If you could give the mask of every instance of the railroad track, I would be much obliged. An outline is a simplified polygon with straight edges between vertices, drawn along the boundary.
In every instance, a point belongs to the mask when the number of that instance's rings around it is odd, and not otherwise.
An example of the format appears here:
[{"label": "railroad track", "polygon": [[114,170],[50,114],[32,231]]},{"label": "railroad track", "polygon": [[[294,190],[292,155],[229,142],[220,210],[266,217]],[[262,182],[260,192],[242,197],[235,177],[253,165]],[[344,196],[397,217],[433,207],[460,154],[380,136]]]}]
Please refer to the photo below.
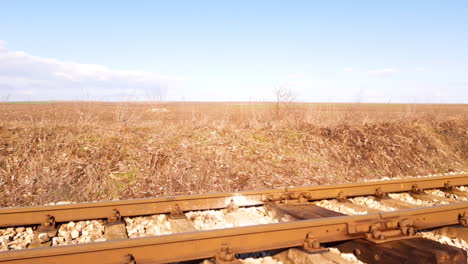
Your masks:
[{"label": "railroad track", "polygon": [[[218,263],[237,263],[236,254],[300,247],[302,254],[310,253],[316,258],[324,254],[326,245],[336,247],[342,251],[352,253],[365,263],[466,263],[466,251],[422,238],[417,232],[439,228],[444,232],[462,239],[468,239],[465,227],[468,223],[468,190],[468,175],[463,173],[436,176],[339,185],[334,185],[229,193],[223,193],[118,201],[0,209],[0,236],[4,251],[0,253],[0,262],[19,263],[166,263],[213,258]],[[11,250],[15,240],[23,239],[25,249]],[[204,226],[203,220],[215,222]],[[66,242],[74,245],[56,246]],[[90,226],[101,230],[86,229]]]}]

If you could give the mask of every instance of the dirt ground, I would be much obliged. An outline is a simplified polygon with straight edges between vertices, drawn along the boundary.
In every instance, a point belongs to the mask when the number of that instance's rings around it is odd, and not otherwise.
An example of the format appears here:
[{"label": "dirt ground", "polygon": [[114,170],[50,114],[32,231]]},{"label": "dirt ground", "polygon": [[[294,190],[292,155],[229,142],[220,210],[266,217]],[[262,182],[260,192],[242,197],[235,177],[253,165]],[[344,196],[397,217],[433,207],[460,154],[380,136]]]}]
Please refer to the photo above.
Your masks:
[{"label": "dirt ground", "polygon": [[0,206],[26,206],[62,201],[86,201],[133,198],[226,191],[231,191],[352,182],[384,177],[411,176],[468,170],[468,105],[339,104],[271,103],[129,103],[75,102],[41,102],[37,103],[1,103],[0,109]]}]

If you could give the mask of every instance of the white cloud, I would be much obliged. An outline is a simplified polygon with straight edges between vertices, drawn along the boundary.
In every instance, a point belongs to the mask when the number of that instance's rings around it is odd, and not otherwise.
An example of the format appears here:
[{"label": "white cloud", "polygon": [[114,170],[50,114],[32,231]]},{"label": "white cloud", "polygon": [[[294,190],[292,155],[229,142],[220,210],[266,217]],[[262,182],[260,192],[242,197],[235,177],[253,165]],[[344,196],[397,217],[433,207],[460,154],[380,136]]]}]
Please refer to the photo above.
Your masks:
[{"label": "white cloud", "polygon": [[6,49],[6,43],[7,45],[6,41],[2,40],[0,40],[0,50],[2,50]]},{"label": "white cloud", "polygon": [[350,67],[347,67],[343,69],[345,70],[343,71],[348,72],[352,72],[353,70],[354,69]]},{"label": "white cloud", "polygon": [[[117,100],[128,99],[137,100],[141,99],[154,100],[165,93],[168,87],[175,84],[176,80],[150,72],[129,71],[113,70],[103,65],[93,64],[86,64],[35,56],[21,51],[12,51],[7,48],[5,41],[0,40],[0,95],[5,96],[9,95],[12,100],[83,99]],[[88,95],[92,98],[82,98]]]},{"label": "white cloud", "polygon": [[368,71],[368,74],[374,76],[384,77],[387,76],[391,76],[395,74],[400,72],[401,71],[397,68],[385,68],[381,69],[377,69]]}]

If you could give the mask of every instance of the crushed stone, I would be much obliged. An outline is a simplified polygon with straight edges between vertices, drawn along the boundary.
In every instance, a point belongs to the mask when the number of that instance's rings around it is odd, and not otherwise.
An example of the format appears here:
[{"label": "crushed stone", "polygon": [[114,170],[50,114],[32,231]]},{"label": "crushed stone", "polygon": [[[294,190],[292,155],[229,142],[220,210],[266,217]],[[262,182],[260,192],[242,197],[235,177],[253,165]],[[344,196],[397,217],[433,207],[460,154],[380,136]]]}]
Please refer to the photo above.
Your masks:
[{"label": "crushed stone", "polygon": [[166,214],[160,214],[156,215],[140,217],[125,217],[124,220],[126,224],[127,233],[130,238],[153,236],[164,235],[172,233],[170,223],[167,218]]},{"label": "crushed stone", "polygon": [[468,200],[468,197],[459,196],[455,194],[441,191],[440,189],[433,189],[424,191],[432,195],[434,195],[440,197],[453,199],[454,200],[453,202],[461,201],[466,200],[464,201]]},{"label": "crushed stone", "polygon": [[16,250],[20,249],[24,249],[28,247],[32,240],[34,236],[34,230],[30,227],[14,227],[8,228],[0,229],[0,251]]},{"label": "crushed stone", "polygon": [[197,230],[206,230],[239,227],[243,226],[264,224],[279,223],[288,219],[278,219],[274,217],[272,212],[265,207],[261,206],[259,207],[255,207],[239,208],[231,212],[224,209],[220,210],[192,211],[185,214],[187,218],[191,221]]},{"label": "crushed stone", "polygon": [[347,215],[360,215],[367,214],[367,210],[359,211],[358,211],[352,208],[348,207],[344,204],[339,202],[335,199],[331,199],[333,200],[322,200],[318,202],[315,203],[315,205],[337,212]]},{"label": "crushed stone", "polygon": [[425,201],[418,199],[413,198],[410,194],[406,193],[389,193],[389,196],[390,198],[406,202],[423,207],[427,207],[437,205],[441,203],[438,201]]},{"label": "crushed stone", "polygon": [[89,220],[85,221],[71,222],[64,224],[60,225],[57,236],[52,238],[52,246],[69,245],[80,244],[93,242],[106,241],[104,234],[104,222],[101,220]]},{"label": "crushed stone", "polygon": [[357,197],[349,199],[352,202],[356,204],[365,206],[371,209],[375,209],[381,211],[393,211],[397,210],[397,208],[391,207],[384,204],[378,201],[373,197],[372,196],[368,196],[366,197]]},{"label": "crushed stone", "polygon": [[282,263],[284,262],[273,259],[271,256],[265,256],[267,257],[259,258],[248,258],[239,260],[243,263],[248,264],[284,264]]}]

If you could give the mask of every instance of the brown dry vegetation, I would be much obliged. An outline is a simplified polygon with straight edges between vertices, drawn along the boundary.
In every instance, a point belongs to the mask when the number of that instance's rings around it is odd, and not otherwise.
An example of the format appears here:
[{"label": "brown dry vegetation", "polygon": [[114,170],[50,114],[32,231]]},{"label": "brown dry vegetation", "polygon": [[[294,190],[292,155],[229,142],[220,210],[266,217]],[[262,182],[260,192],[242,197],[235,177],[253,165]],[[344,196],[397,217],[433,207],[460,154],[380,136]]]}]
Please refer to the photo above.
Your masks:
[{"label": "brown dry vegetation", "polygon": [[[420,175],[453,171],[468,170],[468,105],[389,105],[367,104],[288,104],[279,105],[264,103],[112,103],[69,102],[61,103],[21,104],[17,103],[0,104],[0,206],[17,206],[42,204],[66,200],[85,201],[159,196],[164,195],[201,193],[217,191],[229,191],[350,182],[382,177]],[[156,108],[166,108],[167,112],[152,110]]]}]

